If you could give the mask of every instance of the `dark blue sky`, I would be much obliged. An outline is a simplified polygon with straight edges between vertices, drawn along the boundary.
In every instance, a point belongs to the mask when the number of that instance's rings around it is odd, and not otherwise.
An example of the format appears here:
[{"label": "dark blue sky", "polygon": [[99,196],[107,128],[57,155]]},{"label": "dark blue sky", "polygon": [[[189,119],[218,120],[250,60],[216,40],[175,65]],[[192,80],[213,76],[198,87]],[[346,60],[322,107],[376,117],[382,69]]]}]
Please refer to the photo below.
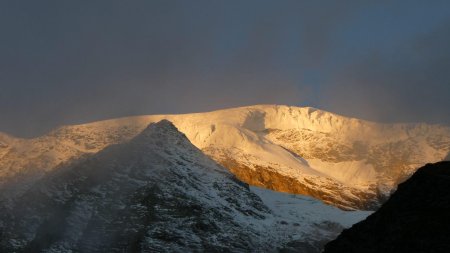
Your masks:
[{"label": "dark blue sky", "polygon": [[196,112],[235,106],[265,103],[311,106],[354,117],[385,122],[424,122],[450,124],[450,1],[249,1],[188,0],[176,1],[56,1],[0,1],[0,131],[20,136],[31,136],[43,133],[61,124],[70,124],[128,115]]}]

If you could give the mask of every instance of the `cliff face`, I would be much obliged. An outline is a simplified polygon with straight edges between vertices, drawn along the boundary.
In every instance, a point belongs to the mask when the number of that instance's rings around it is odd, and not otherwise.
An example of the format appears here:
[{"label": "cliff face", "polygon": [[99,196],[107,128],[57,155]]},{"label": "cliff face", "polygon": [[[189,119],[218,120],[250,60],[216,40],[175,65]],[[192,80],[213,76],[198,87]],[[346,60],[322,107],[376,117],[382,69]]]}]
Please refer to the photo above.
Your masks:
[{"label": "cliff face", "polygon": [[360,190],[349,187],[336,181],[324,179],[305,179],[304,183],[300,182],[296,178],[278,173],[275,168],[258,166],[254,168],[239,164],[238,161],[228,158],[229,159],[217,161],[226,168],[228,168],[240,180],[254,186],[262,187],[276,191],[288,193],[300,194],[313,197],[322,201],[327,204],[335,206],[345,210],[352,210],[355,208],[361,210],[371,210],[376,208],[382,196],[378,196],[374,193]]},{"label": "cliff face", "polygon": [[435,164],[428,164],[420,169],[407,181],[399,185],[397,190],[383,206],[365,220],[354,225],[349,229],[342,232],[337,239],[327,244],[324,253],[342,252],[369,253],[381,252],[385,253],[392,252],[450,252],[450,162],[440,162]]}]

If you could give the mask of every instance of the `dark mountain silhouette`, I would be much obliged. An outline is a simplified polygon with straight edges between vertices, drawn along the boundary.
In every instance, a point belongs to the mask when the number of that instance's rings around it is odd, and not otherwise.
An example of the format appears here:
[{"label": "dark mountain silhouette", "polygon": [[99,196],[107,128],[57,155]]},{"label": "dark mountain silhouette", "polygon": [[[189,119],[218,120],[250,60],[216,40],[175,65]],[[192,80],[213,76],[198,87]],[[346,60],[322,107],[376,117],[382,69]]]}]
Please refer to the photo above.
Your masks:
[{"label": "dark mountain silhouette", "polygon": [[407,181],[399,185],[397,190],[381,208],[363,221],[342,232],[337,239],[327,244],[324,253],[344,252],[349,253],[355,252],[364,253],[381,252],[385,253],[396,252],[450,252],[450,162],[440,162],[433,164],[428,164],[420,169]]}]

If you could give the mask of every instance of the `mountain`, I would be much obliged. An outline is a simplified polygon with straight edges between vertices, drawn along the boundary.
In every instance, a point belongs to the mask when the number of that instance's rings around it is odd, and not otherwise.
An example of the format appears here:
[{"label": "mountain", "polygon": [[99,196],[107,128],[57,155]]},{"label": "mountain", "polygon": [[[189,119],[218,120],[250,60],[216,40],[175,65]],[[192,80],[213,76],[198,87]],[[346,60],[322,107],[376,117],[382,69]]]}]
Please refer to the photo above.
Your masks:
[{"label": "mountain", "polygon": [[280,193],[248,186],[237,179],[234,175],[205,155],[197,148],[168,120],[151,124],[134,137],[119,144],[109,146],[98,152],[64,164],[42,176],[27,189],[22,189],[20,196],[0,202],[0,252],[227,252],[264,252],[288,251],[319,252],[323,243],[333,238],[344,228],[366,217],[369,212],[346,212],[307,197]]},{"label": "mountain", "polygon": [[342,232],[336,240],[327,244],[324,253],[342,252],[357,253],[381,252],[385,253],[396,252],[417,252],[440,253],[450,252],[450,162],[441,162],[434,164],[428,164],[420,169],[407,181],[399,185],[397,190],[382,207],[363,221]]},{"label": "mountain", "polygon": [[0,190],[0,195],[19,195],[47,172],[51,172],[57,167],[101,150],[108,146],[129,140],[142,131],[150,123],[165,119],[172,121],[189,139],[195,146],[234,174],[241,180],[249,184],[283,192],[305,194],[346,210],[358,209],[375,210],[395,188],[397,184],[405,180],[419,167],[427,163],[441,161],[450,151],[450,128],[438,125],[416,124],[384,124],[349,118],[308,107],[294,107],[271,105],[258,105],[210,112],[176,115],[157,115],[122,118],[72,126],[64,126],[38,138],[24,139],[0,136]]}]

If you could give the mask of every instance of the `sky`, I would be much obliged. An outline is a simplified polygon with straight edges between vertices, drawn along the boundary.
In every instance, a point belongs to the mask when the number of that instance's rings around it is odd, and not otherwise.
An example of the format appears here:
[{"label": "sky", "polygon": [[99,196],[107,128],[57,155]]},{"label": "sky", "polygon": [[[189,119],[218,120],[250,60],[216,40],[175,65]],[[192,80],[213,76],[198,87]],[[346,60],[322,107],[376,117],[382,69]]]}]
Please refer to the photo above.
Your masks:
[{"label": "sky", "polygon": [[280,104],[298,106],[310,106],[347,116],[382,122],[423,122],[450,125],[450,1],[354,1],[236,0],[68,1],[18,1],[0,1],[0,131],[21,137],[31,137],[43,134],[59,126],[133,115],[199,112],[255,104]]}]

